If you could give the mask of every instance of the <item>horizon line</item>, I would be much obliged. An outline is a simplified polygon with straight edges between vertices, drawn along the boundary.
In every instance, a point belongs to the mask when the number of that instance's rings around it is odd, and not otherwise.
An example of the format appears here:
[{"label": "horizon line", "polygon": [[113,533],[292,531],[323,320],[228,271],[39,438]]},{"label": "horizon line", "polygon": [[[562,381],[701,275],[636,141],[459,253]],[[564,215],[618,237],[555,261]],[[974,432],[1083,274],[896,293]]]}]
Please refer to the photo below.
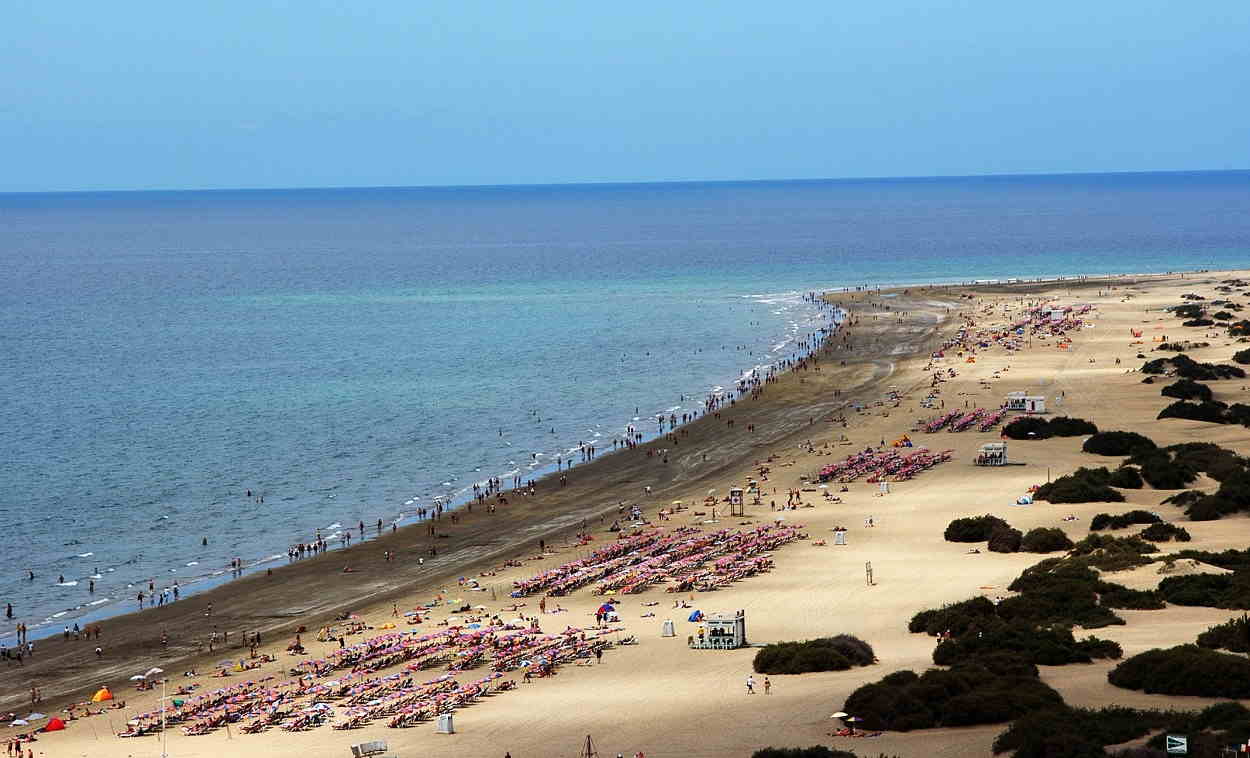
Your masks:
[{"label": "horizon line", "polygon": [[142,188],[128,189],[26,190],[0,191],[0,196],[42,195],[241,192],[344,191],[353,190],[438,190],[600,187],[721,185],[804,183],[919,181],[939,181],[944,180],[1119,176],[1248,173],[1250,168],[1226,169],[1187,169],[1104,171],[1028,172],[969,174],[821,177],[803,178],[642,180],[628,181],[601,181],[404,185],[333,185],[311,186]]}]

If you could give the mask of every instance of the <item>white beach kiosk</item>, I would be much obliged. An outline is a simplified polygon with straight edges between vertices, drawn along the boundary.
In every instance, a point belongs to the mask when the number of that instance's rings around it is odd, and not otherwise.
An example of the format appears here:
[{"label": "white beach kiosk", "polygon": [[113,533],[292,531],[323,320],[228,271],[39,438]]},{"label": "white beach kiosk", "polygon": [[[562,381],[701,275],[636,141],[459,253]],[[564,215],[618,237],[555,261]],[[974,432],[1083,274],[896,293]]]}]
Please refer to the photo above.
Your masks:
[{"label": "white beach kiosk", "polygon": [[692,635],[689,639],[689,647],[699,649],[729,650],[747,647],[745,628],[745,610],[738,610],[734,613],[717,613],[704,615],[701,622],[705,633],[701,635]]},{"label": "white beach kiosk", "polygon": [[1006,397],[1006,410],[1027,413],[1045,413],[1045,397],[1038,395],[1028,395],[1024,392],[1010,392]]}]

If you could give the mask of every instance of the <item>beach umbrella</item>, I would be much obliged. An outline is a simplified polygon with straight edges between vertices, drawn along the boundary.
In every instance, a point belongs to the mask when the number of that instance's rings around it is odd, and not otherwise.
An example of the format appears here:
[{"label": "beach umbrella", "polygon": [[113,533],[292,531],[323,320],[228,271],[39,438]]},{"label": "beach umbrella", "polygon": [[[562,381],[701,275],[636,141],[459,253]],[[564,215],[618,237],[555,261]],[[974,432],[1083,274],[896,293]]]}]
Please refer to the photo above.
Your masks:
[{"label": "beach umbrella", "polygon": [[158,667],[154,667],[146,671],[144,675],[146,677],[150,677],[157,674],[163,674],[164,670]]},{"label": "beach umbrella", "polygon": [[845,721],[850,722],[858,722],[862,720],[861,718],[854,716],[849,716],[845,718]]},{"label": "beach umbrella", "polygon": [[93,695],[91,699],[92,702],[102,702],[112,700],[113,696],[107,687],[105,687],[96,691]]},{"label": "beach umbrella", "polygon": [[138,674],[130,677],[130,681],[141,681],[146,679],[146,676],[142,674]]},{"label": "beach umbrella", "polygon": [[24,718],[28,721],[34,721],[41,720],[47,718],[47,715],[42,713],[34,712]]},{"label": "beach umbrella", "polygon": [[27,726],[30,724],[26,720],[18,719],[11,722],[9,726]]},{"label": "beach umbrella", "polygon": [[845,712],[840,711],[832,714],[830,718],[844,718],[850,715]]},{"label": "beach umbrella", "polygon": [[50,732],[65,730],[65,723],[59,718],[52,718],[44,728],[44,732]]}]

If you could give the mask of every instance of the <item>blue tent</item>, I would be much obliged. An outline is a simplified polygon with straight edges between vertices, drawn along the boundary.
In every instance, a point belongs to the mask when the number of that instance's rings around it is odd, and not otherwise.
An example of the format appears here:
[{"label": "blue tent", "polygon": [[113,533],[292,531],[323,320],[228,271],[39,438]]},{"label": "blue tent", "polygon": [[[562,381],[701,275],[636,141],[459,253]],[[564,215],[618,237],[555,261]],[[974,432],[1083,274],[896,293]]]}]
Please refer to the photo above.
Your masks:
[{"label": "blue tent", "polygon": [[703,613],[699,610],[695,610],[688,616],[688,621],[693,622],[697,622],[703,620]]}]

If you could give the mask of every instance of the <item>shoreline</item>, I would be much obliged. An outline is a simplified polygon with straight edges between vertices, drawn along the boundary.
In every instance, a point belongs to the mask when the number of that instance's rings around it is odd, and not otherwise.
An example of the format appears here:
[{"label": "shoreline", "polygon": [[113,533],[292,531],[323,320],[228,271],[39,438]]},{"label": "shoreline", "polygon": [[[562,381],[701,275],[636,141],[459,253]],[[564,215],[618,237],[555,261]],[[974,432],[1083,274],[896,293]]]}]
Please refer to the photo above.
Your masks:
[{"label": "shoreline", "polygon": [[[160,628],[169,631],[170,647],[160,661],[188,660],[197,656],[196,640],[209,634],[203,623],[205,606],[214,605],[213,625],[271,634],[303,625],[310,627],[364,601],[379,602],[498,561],[531,543],[578,531],[584,523],[614,510],[624,492],[616,488],[626,480],[636,485],[631,494],[642,498],[644,485],[654,487],[650,500],[664,502],[664,493],[713,476],[750,457],[755,446],[774,443],[800,429],[790,401],[806,395],[794,371],[784,371],[759,400],[737,402],[720,410],[742,417],[774,416],[784,427],[765,441],[727,447],[716,418],[708,413],[678,428],[690,436],[698,455],[730,449],[730,456],[709,457],[706,467],[678,461],[665,471],[647,453],[663,447],[663,435],[566,470],[571,486],[562,489],[554,472],[536,481],[540,494],[499,507],[498,518],[487,518],[467,507],[454,511],[463,516],[458,524],[450,524],[450,511],[442,519],[411,524],[374,538],[270,568],[273,575],[258,571],[187,596],[172,604],[110,616],[102,621],[107,661],[78,660],[90,645],[62,639],[53,627],[23,671],[25,678],[38,680],[48,700],[68,694],[88,671],[93,679],[130,669],[118,660],[151,655],[159,646]],[[323,580],[338,585],[318,602],[298,608],[282,608],[281,595],[319,590]],[[395,570],[384,582],[375,574],[385,550],[396,552],[402,565],[422,556],[426,563]],[[857,366],[893,358],[886,349],[880,355],[857,352],[847,359],[852,376]],[[23,697],[25,688],[0,693],[0,705],[7,706]],[[803,408],[830,410],[846,401],[815,403]],[[846,394],[851,398],[875,385],[871,378]],[[330,567],[351,564],[352,572],[345,575]],[[437,544],[438,558],[428,556],[428,545]],[[432,540],[426,532],[433,523],[439,535]],[[823,354],[827,342],[816,349]]]},{"label": "shoreline", "polygon": [[[836,307],[830,305],[822,292],[811,290],[790,290],[780,294],[801,301],[806,310],[805,321],[815,331],[787,334],[781,345],[798,349],[769,362],[738,370],[699,397],[686,392],[683,402],[693,407],[703,405],[702,400],[714,397],[729,397],[743,379],[761,371],[780,371],[785,361],[800,360],[810,355],[811,349],[801,347],[806,340],[836,331],[840,322]],[[103,591],[80,606],[58,610],[39,622],[27,621],[29,639],[50,639],[61,634],[61,626],[95,624],[129,614],[122,607],[135,601],[133,596],[105,597]],[[470,482],[446,495],[429,495],[426,501],[417,495],[393,507],[397,509],[383,520],[384,530],[394,526],[401,530],[428,524],[433,519],[428,513],[439,507],[446,513],[462,511],[470,502],[475,502],[474,485],[485,487],[488,477],[477,481],[469,479],[473,471],[453,478]],[[241,570],[229,564],[214,567],[205,573],[184,577],[157,577],[158,591],[165,582],[178,582],[181,602],[283,563],[283,553],[275,552],[258,557],[243,559]],[[551,462],[560,452],[539,452],[534,467],[517,466],[515,470],[522,480],[522,488],[575,470],[573,456],[577,446],[561,445],[557,447],[566,459],[562,468]],[[324,554],[333,554],[353,545],[375,542],[380,535],[370,520],[364,537],[354,536],[345,546],[340,540],[345,526],[336,521],[331,527],[310,526],[304,536],[293,538],[282,550],[326,532]],[[641,443],[650,443],[666,434],[650,426],[656,416],[682,410],[682,406],[673,406],[662,413],[642,414],[619,425],[641,432]],[[16,644],[15,630],[9,629],[0,634],[0,645]],[[126,590],[138,593],[148,579],[136,579],[127,585]],[[596,453],[594,460],[627,450],[623,443],[620,448]],[[513,494],[510,486],[503,485],[512,472],[503,472],[497,475],[506,494]],[[90,579],[108,578],[105,574],[74,577],[77,586]],[[578,469],[590,461],[580,460],[575,464]],[[350,535],[355,527],[348,523],[345,531]],[[612,438],[602,438],[598,441],[611,444]],[[601,421],[599,426],[617,422]]]},{"label": "shoreline", "polygon": [[[810,296],[817,295],[828,305],[839,295],[866,294],[883,294],[915,288],[926,290],[956,287],[1025,287],[1067,282],[1072,283],[1164,278],[1178,275],[1216,273],[1220,270],[1198,269],[1164,272],[1085,274],[930,282],[878,282],[839,288],[792,290],[785,293],[797,295],[819,313],[824,307],[811,305]],[[126,614],[118,609],[133,598],[92,596],[91,601],[76,607],[59,609],[39,622],[27,622],[33,640],[55,637],[65,623],[84,625],[102,622]],[[237,572],[228,564],[216,567],[206,573],[178,580],[183,599],[198,595],[281,563],[283,553],[275,552],[243,561],[243,569]],[[416,514],[418,508],[430,509],[439,504],[446,511],[463,508],[473,497],[472,482],[449,495],[433,496],[427,504],[415,503],[417,496],[395,506],[397,510],[383,520],[385,526],[413,527],[427,522]],[[548,462],[522,474],[522,481],[538,481],[561,473]],[[765,366],[761,364],[738,372],[737,376],[724,381],[732,387],[743,377]],[[825,313],[815,318],[826,328],[836,329],[839,322]],[[10,644],[17,640],[12,630],[0,634],[0,643]],[[649,442],[663,435],[653,430],[644,432],[643,441]],[[648,428],[644,422],[653,417],[643,415],[633,419],[640,429]],[[336,531],[324,537],[329,545],[336,543],[340,533]],[[127,589],[140,590],[142,580],[135,580]],[[801,344],[803,336],[795,335],[789,339],[792,344]],[[331,553],[341,550],[343,546],[330,546],[326,552]],[[322,532],[320,528],[310,526],[310,534]],[[786,359],[779,359],[766,365],[774,366]],[[721,386],[722,394],[733,392]],[[364,542],[371,542],[377,537],[366,537]],[[709,397],[716,393],[710,389],[705,394]],[[800,359],[809,353],[801,352]]]},{"label": "shoreline", "polygon": [[[643,485],[656,488],[649,500],[667,502],[664,495],[691,489],[750,459],[761,448],[796,440],[805,426],[804,420],[879,394],[900,361],[926,357],[946,321],[940,314],[930,323],[906,323],[904,328],[877,325],[874,317],[861,327],[859,318],[926,302],[909,300],[904,293],[881,289],[826,294],[826,299],[843,295],[853,301],[888,295],[892,299],[863,314],[850,303],[847,328],[855,327],[856,351],[847,356],[847,371],[830,371],[811,386],[802,386],[810,377],[787,371],[759,400],[740,403],[724,410],[761,426],[765,434],[744,445],[740,434],[726,430],[707,415],[681,428],[690,433],[695,449],[684,454],[673,467],[659,470],[642,456],[661,447],[663,438],[653,439],[630,451],[578,465],[569,488],[556,488],[550,475],[540,480],[540,494],[531,501],[514,503],[498,519],[484,518],[466,510],[461,525],[436,520],[439,537],[417,536],[419,523],[373,540],[273,568],[273,577],[260,573],[224,583],[170,605],[111,617],[105,625],[106,661],[83,660],[87,646],[53,638],[40,645],[38,655],[24,670],[25,679],[36,679],[50,700],[82,686],[83,678],[113,678],[135,666],[127,659],[152,658],[157,652],[158,626],[170,630],[171,650],[157,656],[163,665],[193,659],[197,656],[196,640],[208,634],[201,612],[207,603],[217,606],[212,621],[230,631],[262,631],[267,636],[302,625],[313,627],[344,609],[380,603],[511,556],[539,539],[550,539],[580,530],[589,521],[611,511],[622,495],[641,497]],[[439,544],[439,557],[425,565],[391,569],[380,561],[382,550],[395,550],[403,561],[420,556],[429,544]],[[1093,286],[1103,281],[1130,282],[1135,275],[1155,281],[1184,277],[1187,273],[1130,275],[1101,281],[1089,278],[1048,280]],[[917,328],[922,335],[909,352],[897,353],[894,337]],[[835,402],[820,399],[821,391],[837,383],[846,395]],[[290,607],[290,595],[325,593],[307,605]],[[0,703],[8,704],[22,697],[24,686],[0,694]],[[1025,291],[1042,282],[1026,281],[1002,285],[1009,291]],[[706,452],[719,454],[706,467],[690,459]],[[924,290],[960,286],[934,284],[922,288],[924,298],[943,294]],[[332,567],[345,561],[353,571],[344,575]],[[827,340],[817,352],[823,360],[831,351]],[[957,310],[957,300],[944,303]]]}]

